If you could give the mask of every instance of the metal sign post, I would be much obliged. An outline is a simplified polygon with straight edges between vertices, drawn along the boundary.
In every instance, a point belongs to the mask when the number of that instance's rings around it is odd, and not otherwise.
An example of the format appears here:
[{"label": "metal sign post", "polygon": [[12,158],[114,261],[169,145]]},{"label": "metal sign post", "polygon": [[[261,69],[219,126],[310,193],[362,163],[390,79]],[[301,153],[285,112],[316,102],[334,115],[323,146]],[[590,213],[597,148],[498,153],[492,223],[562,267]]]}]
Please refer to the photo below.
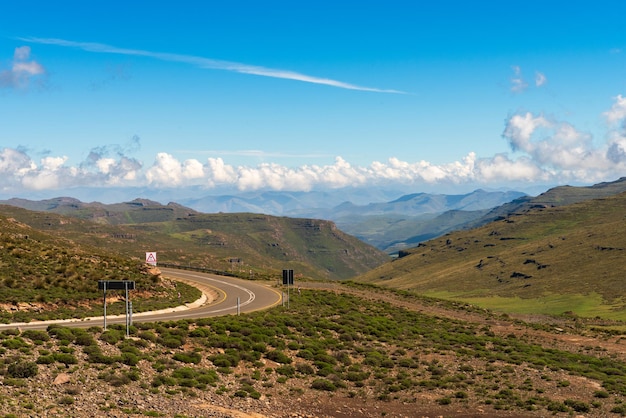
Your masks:
[{"label": "metal sign post", "polygon": [[129,295],[128,290],[135,290],[135,281],[119,280],[108,281],[104,280],[98,280],[98,289],[103,290],[103,301],[104,305],[103,309],[104,317],[104,330],[106,330],[107,323],[106,322],[107,315],[106,312],[106,290],[125,290],[125,301],[126,323],[126,332],[127,338],[129,335],[129,328],[131,324],[131,316],[130,309],[132,309],[129,299]]},{"label": "metal sign post", "polygon": [[106,282],[104,282],[103,285],[103,327],[105,332],[107,328],[107,324],[106,320],[107,316],[106,311]]},{"label": "metal sign post", "polygon": [[126,325],[126,336],[129,337],[130,318],[129,309],[129,301],[128,286],[128,282],[126,282],[125,285],[125,295]]},{"label": "metal sign post", "polygon": [[290,285],[294,285],[294,277],[293,270],[289,269],[291,270],[284,269],[283,272],[283,285],[287,285],[287,308],[289,308],[290,302]]}]

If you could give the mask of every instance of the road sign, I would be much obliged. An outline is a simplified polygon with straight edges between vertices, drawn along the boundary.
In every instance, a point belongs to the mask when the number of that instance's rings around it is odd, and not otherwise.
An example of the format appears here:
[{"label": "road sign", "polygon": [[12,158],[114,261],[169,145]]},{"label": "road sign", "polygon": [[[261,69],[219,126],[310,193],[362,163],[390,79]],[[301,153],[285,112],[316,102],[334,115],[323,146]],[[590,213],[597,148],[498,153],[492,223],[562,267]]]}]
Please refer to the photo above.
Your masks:
[{"label": "road sign", "polygon": [[294,283],[294,281],[293,270],[283,270],[283,285],[293,285]]},{"label": "road sign", "polygon": [[155,266],[157,265],[157,253],[155,252],[146,252],[146,264],[152,265]]},{"label": "road sign", "polygon": [[108,281],[104,280],[98,280],[98,290],[124,290],[126,289],[131,290],[135,290],[135,281],[119,280],[112,280]]}]

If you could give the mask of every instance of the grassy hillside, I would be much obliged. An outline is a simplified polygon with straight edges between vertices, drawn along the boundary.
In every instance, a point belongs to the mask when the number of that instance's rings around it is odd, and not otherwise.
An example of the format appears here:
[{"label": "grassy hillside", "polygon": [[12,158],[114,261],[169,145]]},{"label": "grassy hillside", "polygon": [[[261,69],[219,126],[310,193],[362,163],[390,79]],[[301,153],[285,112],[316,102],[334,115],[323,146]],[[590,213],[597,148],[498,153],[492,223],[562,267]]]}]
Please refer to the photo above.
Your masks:
[{"label": "grassy hillside", "polygon": [[132,201],[114,204],[104,204],[97,202],[86,203],[70,197],[61,197],[37,201],[15,198],[0,202],[0,203],[34,211],[48,212],[91,221],[97,223],[114,225],[125,224],[168,221],[199,213],[191,209],[172,202],[166,205],[145,199],[136,199]]},{"label": "grassy hillside", "polygon": [[[245,276],[266,277],[278,277],[283,268],[293,269],[296,275],[319,279],[346,279],[362,273],[389,260],[384,253],[338,230],[332,222],[307,219],[300,219],[250,214],[206,214],[188,213],[165,221],[137,223],[133,222],[123,225],[115,225],[45,212],[30,211],[11,206],[0,206],[0,214],[6,214],[34,228],[72,240],[81,245],[105,248],[127,257],[143,258],[146,251],[157,251],[158,262],[190,265],[237,273]],[[141,209],[129,212],[128,217],[140,218],[145,211]],[[151,215],[156,212],[168,210],[154,208],[147,212]]]},{"label": "grassy hillside", "polygon": [[585,201],[567,206],[531,209],[522,214],[512,216],[472,230],[456,232],[422,244],[403,253],[403,257],[366,273],[356,280],[403,289],[411,289],[423,294],[472,302],[482,306],[513,312],[561,314],[570,311],[579,315],[626,319],[626,282],[624,278],[626,271],[626,192],[612,197]]},{"label": "grassy hillside", "polygon": [[[87,314],[102,315],[102,294],[97,288],[97,280],[131,280],[136,282],[138,291],[134,292],[134,310],[138,312],[161,307],[179,305],[177,292],[181,291],[187,298],[198,298],[198,291],[186,286],[175,287],[152,273],[139,258],[122,257],[106,250],[76,244],[75,242],[39,231],[15,219],[0,215],[0,322],[25,321],[32,318],[41,319],[68,318]],[[122,303],[110,305],[109,312],[113,314],[122,311]],[[110,301],[115,302],[117,292],[111,292]]]},{"label": "grassy hillside", "polygon": [[[125,338],[123,326],[112,325],[104,333],[99,326],[83,329],[51,326],[45,331],[0,331],[0,376],[0,407],[7,416],[93,417],[98,416],[210,416],[215,417],[250,416],[292,417],[296,416],[337,417],[479,416],[483,417],[614,416],[625,415],[626,378],[623,351],[592,344],[561,349],[553,346],[559,336],[540,338],[542,334],[520,323],[501,329],[506,320],[496,321],[486,313],[472,315],[476,322],[423,313],[429,303],[408,294],[375,291],[364,298],[343,293],[345,287],[337,286],[337,293],[305,289],[293,298],[290,310],[281,307],[239,316],[159,323],[138,323],[129,330],[133,338]],[[446,314],[463,313],[446,307]]]},{"label": "grassy hillside", "polygon": [[626,176],[615,181],[600,183],[592,186],[584,187],[562,186],[553,188],[535,197],[526,196],[516,199],[511,202],[495,208],[488,213],[482,218],[469,224],[475,226],[482,225],[491,221],[517,213],[522,213],[535,208],[561,206],[582,202],[587,200],[603,198],[626,192]]}]

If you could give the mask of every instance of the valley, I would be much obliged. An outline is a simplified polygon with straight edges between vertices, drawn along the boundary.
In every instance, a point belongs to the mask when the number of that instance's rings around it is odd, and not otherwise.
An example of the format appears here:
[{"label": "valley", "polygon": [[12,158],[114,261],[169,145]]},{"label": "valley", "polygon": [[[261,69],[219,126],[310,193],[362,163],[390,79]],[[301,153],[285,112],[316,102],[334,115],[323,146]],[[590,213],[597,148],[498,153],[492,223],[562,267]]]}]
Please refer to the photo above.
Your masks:
[{"label": "valley", "polygon": [[[605,195],[598,197],[593,190],[556,189],[536,198],[520,198],[503,216],[502,207],[491,211],[492,220],[476,227],[452,231],[404,250],[392,261],[383,253],[344,234],[327,221],[281,218],[251,214],[200,214],[182,207],[141,200],[111,207],[87,208],[81,203],[63,199],[54,204],[73,215],[0,206],[3,321],[79,317],[101,306],[100,294],[92,286],[99,278],[136,279],[142,289],[134,299],[144,311],[180,304],[179,290],[183,301],[197,300],[199,290],[169,280],[172,271],[143,265],[143,248],[154,248],[175,264],[214,269],[281,293],[280,267],[296,267],[297,275],[289,303],[246,314],[134,323],[127,339],[122,325],[113,324],[105,331],[97,323],[78,328],[50,325],[41,330],[1,329],[0,405],[5,416],[123,416],[304,417],[511,416],[626,416],[626,368],[623,290],[625,193],[605,193],[621,183],[594,187]],[[243,266],[232,266],[232,248],[249,248]],[[317,273],[326,269],[346,276],[332,280]],[[359,264],[364,271],[348,274],[345,267]],[[208,245],[220,236],[224,245]],[[110,308],[120,310],[120,298]]]}]

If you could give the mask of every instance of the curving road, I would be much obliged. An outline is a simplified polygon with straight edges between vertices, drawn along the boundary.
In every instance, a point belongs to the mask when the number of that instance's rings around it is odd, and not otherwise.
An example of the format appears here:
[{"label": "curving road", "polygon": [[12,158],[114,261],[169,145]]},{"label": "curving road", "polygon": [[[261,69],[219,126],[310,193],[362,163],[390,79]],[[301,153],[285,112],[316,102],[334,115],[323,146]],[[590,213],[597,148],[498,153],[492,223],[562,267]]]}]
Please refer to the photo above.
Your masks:
[{"label": "curving road", "polygon": [[[210,293],[217,294],[216,299],[207,301],[205,297],[198,303],[194,303],[180,307],[153,312],[137,313],[133,314],[133,322],[146,322],[179,320],[190,318],[201,318],[250,312],[269,308],[278,305],[281,301],[282,294],[265,284],[212,274],[166,268],[160,268],[164,276],[177,281],[181,281],[199,288],[205,295]],[[36,321],[25,323],[0,324],[0,330],[9,328],[32,329],[45,329],[49,325],[54,323],[72,327],[103,326],[103,316],[76,320]],[[107,324],[125,324],[125,315],[107,316]],[[132,290],[130,295],[132,300]]]}]

